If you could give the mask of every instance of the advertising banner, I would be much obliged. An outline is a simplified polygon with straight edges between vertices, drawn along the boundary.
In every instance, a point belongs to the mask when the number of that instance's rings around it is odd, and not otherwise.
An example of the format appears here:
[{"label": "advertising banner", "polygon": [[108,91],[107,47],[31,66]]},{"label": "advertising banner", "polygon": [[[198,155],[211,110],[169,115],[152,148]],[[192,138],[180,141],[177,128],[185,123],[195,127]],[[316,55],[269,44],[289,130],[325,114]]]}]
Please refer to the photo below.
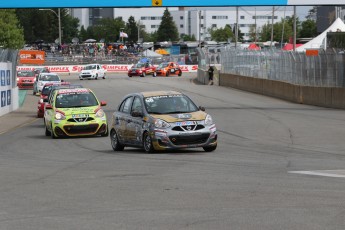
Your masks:
[{"label": "advertising banner", "polygon": [[34,50],[20,50],[19,53],[19,62],[22,64],[36,64],[41,65],[45,63],[45,53],[44,51]]},{"label": "advertising banner", "polygon": [[6,63],[2,62],[1,64],[0,62],[0,116],[9,112],[13,107],[12,102],[13,102],[12,97],[13,99],[12,82],[12,63]]}]

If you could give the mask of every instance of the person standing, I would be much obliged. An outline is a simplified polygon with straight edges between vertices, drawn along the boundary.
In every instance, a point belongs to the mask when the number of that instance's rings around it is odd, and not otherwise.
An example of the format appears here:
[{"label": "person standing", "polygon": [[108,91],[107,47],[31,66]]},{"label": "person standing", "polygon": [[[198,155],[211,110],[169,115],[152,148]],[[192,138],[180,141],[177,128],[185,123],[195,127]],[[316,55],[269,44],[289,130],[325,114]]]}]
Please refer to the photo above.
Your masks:
[{"label": "person standing", "polygon": [[214,72],[214,68],[210,65],[208,70],[209,78],[209,84],[212,85],[213,85],[213,78]]}]

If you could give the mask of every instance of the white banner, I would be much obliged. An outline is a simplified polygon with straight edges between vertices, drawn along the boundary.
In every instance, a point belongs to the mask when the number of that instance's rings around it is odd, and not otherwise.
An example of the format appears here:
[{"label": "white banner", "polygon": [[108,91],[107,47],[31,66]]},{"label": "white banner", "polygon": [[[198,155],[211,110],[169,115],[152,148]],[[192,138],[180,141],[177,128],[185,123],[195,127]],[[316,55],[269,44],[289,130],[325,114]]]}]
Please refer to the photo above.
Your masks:
[{"label": "white banner", "polygon": [[12,63],[11,63],[4,62],[0,63],[0,116],[1,116],[17,108],[14,108],[19,104],[15,101],[13,101],[13,97],[12,78],[13,80],[12,73]]},{"label": "white banner", "polygon": [[[60,73],[67,73],[65,74],[74,73],[80,73],[84,65],[61,65],[57,66],[44,66],[47,67],[51,72]],[[109,73],[127,73],[129,69],[130,69],[132,65],[108,65],[106,64],[101,66]],[[181,68],[183,72],[197,72],[198,66],[199,65],[180,65],[180,69]],[[31,70],[38,66],[17,66],[17,71],[22,70]]]}]

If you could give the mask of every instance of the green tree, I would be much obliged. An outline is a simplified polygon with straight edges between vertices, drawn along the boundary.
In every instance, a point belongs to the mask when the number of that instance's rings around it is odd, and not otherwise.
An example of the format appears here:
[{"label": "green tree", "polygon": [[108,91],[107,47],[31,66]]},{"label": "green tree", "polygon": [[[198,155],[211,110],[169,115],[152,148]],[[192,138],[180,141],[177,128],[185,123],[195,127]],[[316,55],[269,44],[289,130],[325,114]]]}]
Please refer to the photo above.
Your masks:
[{"label": "green tree", "polygon": [[69,15],[67,15],[62,18],[63,20],[61,21],[62,27],[62,41],[65,43],[71,43],[73,38],[78,38],[79,36],[79,29],[78,31],[79,24],[79,20],[78,18],[74,18]]},{"label": "green tree", "polygon": [[228,40],[229,39],[234,37],[234,35],[232,29],[230,25],[227,25],[223,28],[216,29],[212,28],[210,28],[209,27],[208,32],[211,36],[211,40],[218,42],[227,42]]},{"label": "green tree", "polygon": [[79,34],[79,39],[80,41],[84,41],[88,39],[88,36],[87,31],[84,26],[81,26]]},{"label": "green tree", "polygon": [[109,18],[104,18],[99,20],[97,24],[98,25],[89,26],[86,31],[87,38],[84,37],[83,42],[87,39],[94,39],[98,41],[99,41],[104,38],[105,42],[114,42],[118,40],[120,40],[120,32],[121,28],[125,28],[125,23],[120,17],[115,19]]},{"label": "green tree", "polygon": [[181,39],[184,41],[196,41],[195,35],[193,33],[191,36],[186,34],[181,34]]},{"label": "green tree", "polygon": [[128,22],[126,23],[125,32],[126,32],[128,36],[127,40],[131,42],[134,42],[138,40],[138,26],[133,16],[131,16],[128,18]]},{"label": "green tree", "polygon": [[0,10],[0,45],[2,48],[19,49],[23,48],[24,44],[25,44],[23,31],[16,16],[15,10],[11,9],[2,9],[4,10]]},{"label": "green tree", "polygon": [[317,36],[317,29],[316,22],[310,19],[307,20],[302,22],[301,29],[299,33],[299,37],[304,38],[311,38]]},{"label": "green tree", "polygon": [[173,22],[173,18],[167,8],[164,12],[163,15],[162,20],[159,27],[157,31],[157,41],[178,41],[179,37],[178,30],[174,21]]}]

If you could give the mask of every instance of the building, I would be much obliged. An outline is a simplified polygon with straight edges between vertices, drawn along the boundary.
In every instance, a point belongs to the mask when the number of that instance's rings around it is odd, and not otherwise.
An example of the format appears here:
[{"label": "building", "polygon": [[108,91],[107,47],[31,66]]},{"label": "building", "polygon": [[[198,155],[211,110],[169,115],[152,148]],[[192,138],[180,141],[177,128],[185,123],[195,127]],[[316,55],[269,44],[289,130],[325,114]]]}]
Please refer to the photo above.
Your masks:
[{"label": "building", "polygon": [[[239,27],[244,36],[245,41],[249,39],[250,29],[252,26],[259,33],[261,27],[267,23],[271,24],[273,19],[273,23],[279,22],[283,19],[290,18],[293,14],[293,7],[278,6],[280,7],[204,7],[174,7],[168,8],[169,11],[174,20],[180,34],[185,34],[190,36],[194,35],[198,41],[206,41],[210,39],[209,29],[216,28],[223,28],[228,24],[234,29],[237,22]],[[120,17],[123,21],[127,22],[129,17],[133,16],[138,23],[149,33],[151,33],[158,30],[165,8],[159,7],[155,8],[108,8],[72,9],[71,15],[80,19],[80,24],[87,28],[88,26],[96,24],[100,18],[116,18]]]}]

